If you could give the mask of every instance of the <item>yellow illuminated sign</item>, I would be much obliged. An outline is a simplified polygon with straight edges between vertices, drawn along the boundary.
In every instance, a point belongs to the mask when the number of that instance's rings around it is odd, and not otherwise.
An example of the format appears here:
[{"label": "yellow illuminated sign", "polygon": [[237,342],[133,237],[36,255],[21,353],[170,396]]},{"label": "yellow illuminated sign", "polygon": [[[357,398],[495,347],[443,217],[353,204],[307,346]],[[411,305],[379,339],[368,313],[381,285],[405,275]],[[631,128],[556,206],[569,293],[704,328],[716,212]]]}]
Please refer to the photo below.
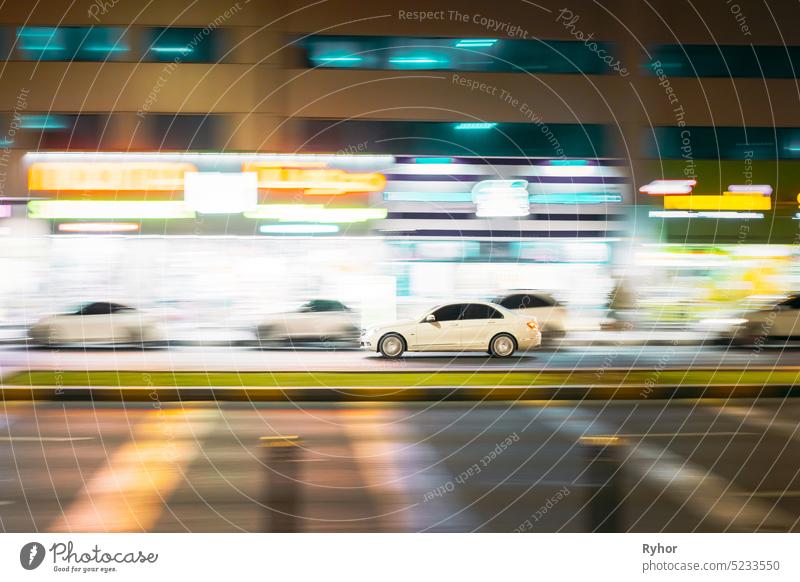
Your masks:
[{"label": "yellow illuminated sign", "polygon": [[183,191],[184,173],[197,171],[194,164],[173,162],[43,162],[31,164],[28,174],[28,189],[32,191]]},{"label": "yellow illuminated sign", "polygon": [[243,172],[256,172],[258,176],[258,187],[262,189],[283,190],[302,190],[305,195],[339,195],[351,193],[376,192],[382,191],[385,187],[386,181],[385,177],[379,173],[351,173],[341,169],[273,166],[255,162],[247,162],[243,164]]},{"label": "yellow illuminated sign", "polygon": [[665,210],[691,210],[714,211],[762,211],[771,209],[771,197],[760,193],[726,192],[721,195],[669,195],[663,197]]}]

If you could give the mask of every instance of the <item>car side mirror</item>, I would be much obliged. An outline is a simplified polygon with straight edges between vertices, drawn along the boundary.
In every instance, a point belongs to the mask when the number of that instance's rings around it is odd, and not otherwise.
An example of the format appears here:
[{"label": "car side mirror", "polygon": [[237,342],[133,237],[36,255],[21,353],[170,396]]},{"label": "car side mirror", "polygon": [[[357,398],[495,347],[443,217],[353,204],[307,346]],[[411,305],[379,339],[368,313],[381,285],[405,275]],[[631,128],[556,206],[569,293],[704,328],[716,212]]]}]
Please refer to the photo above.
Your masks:
[{"label": "car side mirror", "polygon": [[425,321],[431,323],[436,321],[436,318],[434,314],[429,314],[425,317]]}]

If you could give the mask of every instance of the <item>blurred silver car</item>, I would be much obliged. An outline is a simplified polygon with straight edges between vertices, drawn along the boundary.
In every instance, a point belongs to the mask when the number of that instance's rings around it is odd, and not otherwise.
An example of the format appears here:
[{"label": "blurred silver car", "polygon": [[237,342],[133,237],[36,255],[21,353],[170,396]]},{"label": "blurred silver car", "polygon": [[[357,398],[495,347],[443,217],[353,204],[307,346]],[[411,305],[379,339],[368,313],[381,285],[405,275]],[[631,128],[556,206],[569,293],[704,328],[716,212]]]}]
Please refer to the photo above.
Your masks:
[{"label": "blurred silver car", "polygon": [[84,304],[72,312],[45,317],[31,327],[28,334],[31,341],[39,345],[98,344],[104,345],[113,344],[145,344],[163,341],[164,337],[156,317],[142,312],[134,308],[116,303],[106,302],[94,302]]},{"label": "blurred silver car", "polygon": [[559,340],[565,336],[567,328],[566,322],[568,313],[565,307],[549,294],[531,290],[512,290],[493,298],[492,302],[521,315],[534,317],[538,323],[542,334],[542,342],[547,342]]},{"label": "blurred silver car", "polygon": [[730,328],[722,335],[728,340],[740,345],[759,345],[769,341],[800,341],[800,295],[792,295],[764,308],[745,312],[739,317],[730,319]]},{"label": "blurred silver car", "polygon": [[255,334],[259,342],[323,342],[332,341],[351,342],[355,344],[358,340],[360,331],[357,314],[340,301],[316,299],[306,302],[295,311],[273,315],[258,325]]}]

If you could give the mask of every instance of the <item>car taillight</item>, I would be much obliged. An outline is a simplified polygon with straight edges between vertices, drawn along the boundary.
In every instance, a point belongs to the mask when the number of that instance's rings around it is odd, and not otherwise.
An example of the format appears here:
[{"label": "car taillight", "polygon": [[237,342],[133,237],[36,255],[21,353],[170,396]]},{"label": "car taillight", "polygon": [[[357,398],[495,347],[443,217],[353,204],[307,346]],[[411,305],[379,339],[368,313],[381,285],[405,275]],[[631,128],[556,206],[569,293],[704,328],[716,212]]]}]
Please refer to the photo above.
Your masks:
[{"label": "car taillight", "polygon": [[528,320],[527,325],[530,329],[534,331],[538,331],[539,329],[538,323],[535,321],[529,321]]}]

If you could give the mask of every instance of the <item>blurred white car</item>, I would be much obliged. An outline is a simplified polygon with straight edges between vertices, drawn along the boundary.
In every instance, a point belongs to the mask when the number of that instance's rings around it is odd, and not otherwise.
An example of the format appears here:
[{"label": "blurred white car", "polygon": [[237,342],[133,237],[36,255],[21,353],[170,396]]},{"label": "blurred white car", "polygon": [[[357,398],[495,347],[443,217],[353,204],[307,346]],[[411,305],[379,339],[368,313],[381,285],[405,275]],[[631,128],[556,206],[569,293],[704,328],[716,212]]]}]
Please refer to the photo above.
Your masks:
[{"label": "blurred white car", "polygon": [[496,357],[510,357],[516,350],[526,350],[540,346],[541,336],[537,322],[532,318],[525,318],[500,306],[485,302],[449,303],[436,307],[417,320],[401,321],[371,328],[362,335],[361,344],[364,349],[377,352],[388,358],[398,358],[406,351],[485,351]]},{"label": "blurred white car", "polygon": [[311,300],[299,307],[296,311],[275,315],[259,324],[255,332],[257,339],[261,342],[321,341],[348,341],[357,342],[359,335],[358,317],[353,311],[341,302],[333,300]]},{"label": "blurred white car", "polygon": [[146,314],[131,307],[109,302],[94,302],[84,304],[73,312],[45,317],[29,328],[29,337],[34,343],[42,345],[90,344],[143,344],[163,341],[164,338],[156,317]]},{"label": "blurred white car", "polygon": [[735,343],[745,345],[761,344],[768,340],[800,341],[800,295],[793,295],[763,309],[746,312],[739,317],[728,320],[731,325],[730,330],[723,335]]},{"label": "blurred white car", "polygon": [[566,335],[568,313],[564,306],[549,294],[536,291],[524,290],[513,290],[493,298],[492,302],[527,317],[535,317],[539,325],[545,342],[562,339]]}]

